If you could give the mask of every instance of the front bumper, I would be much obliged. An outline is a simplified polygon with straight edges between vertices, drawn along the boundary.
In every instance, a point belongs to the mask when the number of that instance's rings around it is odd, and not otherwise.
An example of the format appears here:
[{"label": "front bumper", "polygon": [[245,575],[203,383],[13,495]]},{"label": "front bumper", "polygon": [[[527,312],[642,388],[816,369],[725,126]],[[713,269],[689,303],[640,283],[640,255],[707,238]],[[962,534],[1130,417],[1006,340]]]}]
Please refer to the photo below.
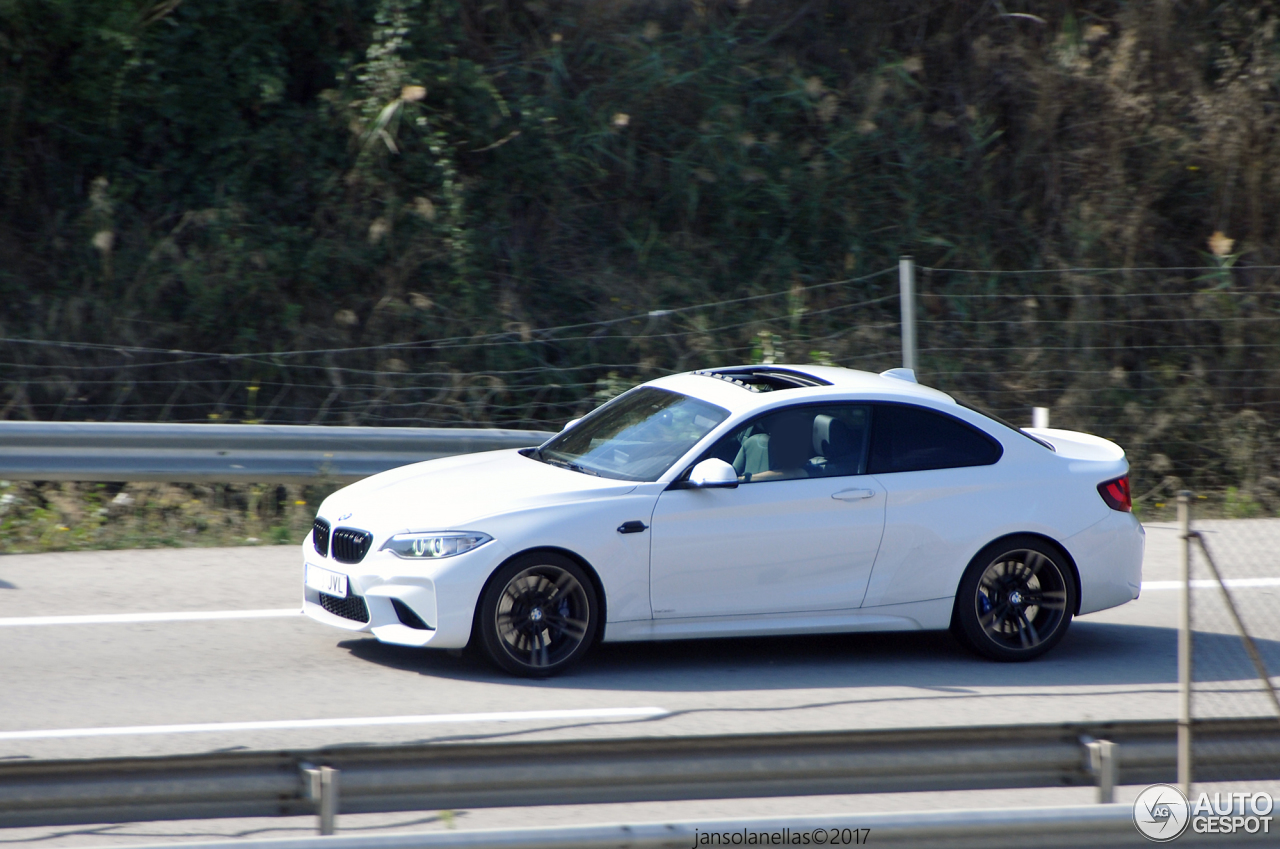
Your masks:
[{"label": "front bumper", "polygon": [[[381,584],[366,591],[363,595],[350,591],[347,599],[337,600],[346,604],[334,604],[331,600],[327,610],[319,591],[305,586],[303,613],[320,622],[346,630],[371,633],[382,642],[413,646],[426,646],[434,642],[439,633],[432,623],[437,621],[434,587],[411,584]],[[334,608],[356,608],[355,601],[367,621],[330,611]],[[394,601],[399,601],[412,615],[402,615]]]},{"label": "front bumper", "polygon": [[[360,564],[342,564],[315,552],[309,536],[303,544],[303,612],[315,621],[351,632],[370,633],[381,642],[418,647],[463,648],[469,642],[473,614],[485,581],[505,556],[505,551],[493,541],[470,552],[433,563],[414,563],[381,551],[371,551]],[[348,600],[321,597],[320,591],[306,585],[306,563],[348,576]],[[360,612],[366,612],[368,621],[361,621]]]}]

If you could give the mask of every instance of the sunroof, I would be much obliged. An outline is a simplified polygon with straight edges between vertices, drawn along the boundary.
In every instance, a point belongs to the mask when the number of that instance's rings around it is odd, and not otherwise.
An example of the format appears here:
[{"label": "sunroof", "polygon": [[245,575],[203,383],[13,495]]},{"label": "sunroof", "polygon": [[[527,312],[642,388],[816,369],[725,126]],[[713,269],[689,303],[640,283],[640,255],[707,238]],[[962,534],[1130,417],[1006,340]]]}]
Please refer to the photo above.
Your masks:
[{"label": "sunroof", "polygon": [[703,376],[723,380],[753,392],[764,392],[798,388],[831,385],[830,382],[802,372],[762,365],[699,370],[693,373]]}]

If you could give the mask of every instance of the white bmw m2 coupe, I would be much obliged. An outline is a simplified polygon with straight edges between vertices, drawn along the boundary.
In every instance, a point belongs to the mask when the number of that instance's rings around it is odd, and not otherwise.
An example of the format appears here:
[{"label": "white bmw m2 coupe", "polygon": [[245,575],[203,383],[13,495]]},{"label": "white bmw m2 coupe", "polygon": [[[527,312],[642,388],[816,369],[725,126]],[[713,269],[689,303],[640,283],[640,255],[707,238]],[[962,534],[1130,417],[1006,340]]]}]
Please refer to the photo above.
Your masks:
[{"label": "white bmw m2 coupe", "polygon": [[1130,511],[1128,467],[1123,450],[1103,438],[1066,430],[1017,428],[961,405],[944,392],[918,385],[909,369],[876,374],[830,367],[765,365],[713,369],[665,377],[631,389],[573,423],[539,447],[459,456],[400,467],[347,486],[324,501],[304,545],[304,612],[320,622],[400,645],[459,649],[473,643],[500,667],[519,676],[546,676],[567,669],[597,642],[948,628],[972,650],[999,661],[1027,660],[1061,641],[1073,617],[1122,604],[1139,596],[1145,532]]}]

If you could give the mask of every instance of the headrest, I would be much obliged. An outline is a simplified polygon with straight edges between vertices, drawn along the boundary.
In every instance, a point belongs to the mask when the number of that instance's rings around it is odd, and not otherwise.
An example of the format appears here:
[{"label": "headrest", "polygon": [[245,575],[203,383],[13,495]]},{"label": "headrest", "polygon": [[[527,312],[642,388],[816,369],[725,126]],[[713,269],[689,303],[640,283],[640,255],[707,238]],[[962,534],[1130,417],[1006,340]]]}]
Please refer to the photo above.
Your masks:
[{"label": "headrest", "polygon": [[844,422],[829,415],[819,415],[814,417],[812,432],[812,443],[814,452],[828,460],[839,459],[851,454],[856,448],[853,432]]}]

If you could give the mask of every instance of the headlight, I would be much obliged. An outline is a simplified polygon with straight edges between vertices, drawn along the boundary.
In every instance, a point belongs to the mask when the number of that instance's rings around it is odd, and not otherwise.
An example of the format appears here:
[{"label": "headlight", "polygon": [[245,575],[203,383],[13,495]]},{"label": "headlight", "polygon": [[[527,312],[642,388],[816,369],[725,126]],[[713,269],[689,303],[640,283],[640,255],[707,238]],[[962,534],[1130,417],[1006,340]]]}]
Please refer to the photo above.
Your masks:
[{"label": "headlight", "polygon": [[380,548],[406,559],[433,559],[454,556],[471,550],[491,541],[491,537],[485,534],[476,532],[444,532],[440,533],[412,533],[393,536]]}]

